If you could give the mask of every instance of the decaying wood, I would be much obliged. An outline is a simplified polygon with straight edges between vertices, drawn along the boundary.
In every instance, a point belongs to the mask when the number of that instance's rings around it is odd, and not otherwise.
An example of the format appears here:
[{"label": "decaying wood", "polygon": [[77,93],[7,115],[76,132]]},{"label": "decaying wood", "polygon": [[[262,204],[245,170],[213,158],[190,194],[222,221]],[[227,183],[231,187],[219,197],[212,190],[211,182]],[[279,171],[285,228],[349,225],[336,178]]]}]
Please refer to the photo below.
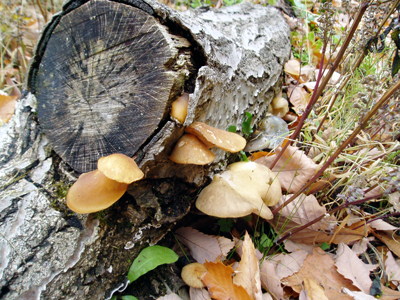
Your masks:
[{"label": "decaying wood", "polygon": [[[214,150],[218,157],[210,166],[183,166],[172,163],[167,157],[186,126],[196,120],[223,129],[235,124],[240,129],[246,110],[254,115],[254,125],[260,120],[281,84],[282,65],[290,53],[289,31],[281,14],[275,8],[258,6],[248,3],[216,10],[206,8],[180,13],[154,1],[94,1],[76,0],[65,3],[63,12],[56,16],[44,32],[32,62],[25,92],[11,121],[0,129],[0,186],[2,190],[0,205],[0,299],[104,299],[123,282],[132,261],[142,248],[163,238],[168,230],[189,211],[198,190],[212,174],[224,168],[229,157],[225,152]],[[144,180],[131,185],[122,199],[105,212],[89,215],[76,215],[65,207],[65,193],[80,173],[94,168],[98,157],[111,152],[125,152],[135,157],[146,176]],[[189,92],[189,112],[184,124],[180,124],[169,117],[170,104],[182,91]]]}]

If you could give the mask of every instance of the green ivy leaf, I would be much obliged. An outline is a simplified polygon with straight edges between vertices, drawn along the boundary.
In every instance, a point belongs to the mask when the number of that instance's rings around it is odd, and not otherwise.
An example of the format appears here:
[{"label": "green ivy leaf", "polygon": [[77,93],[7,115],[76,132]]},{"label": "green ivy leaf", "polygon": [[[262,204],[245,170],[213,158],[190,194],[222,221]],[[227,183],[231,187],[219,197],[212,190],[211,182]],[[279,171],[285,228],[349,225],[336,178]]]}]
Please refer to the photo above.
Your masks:
[{"label": "green ivy leaf", "polygon": [[127,296],[122,296],[121,299],[124,300],[139,300],[135,297],[130,295],[125,295]]},{"label": "green ivy leaf", "polygon": [[127,277],[130,282],[131,283],[136,280],[141,276],[154,269],[160,265],[165,264],[173,263],[177,261],[179,257],[174,251],[168,248],[156,245],[145,248],[141,251],[132,264],[129,271]]},{"label": "green ivy leaf", "polygon": [[234,220],[232,219],[219,219],[217,223],[220,226],[220,230],[223,232],[228,232],[232,229],[234,224]]},{"label": "green ivy leaf", "polygon": [[232,125],[228,127],[228,131],[234,133],[238,132],[237,131],[237,129],[236,125]]},{"label": "green ivy leaf", "polygon": [[247,112],[245,114],[245,118],[242,124],[242,129],[244,134],[248,136],[249,135],[253,132],[252,128],[251,123],[253,117],[251,113]]},{"label": "green ivy leaf", "polygon": [[329,249],[330,247],[330,245],[328,244],[329,243],[323,242],[321,246],[322,250],[324,250],[324,251]]}]

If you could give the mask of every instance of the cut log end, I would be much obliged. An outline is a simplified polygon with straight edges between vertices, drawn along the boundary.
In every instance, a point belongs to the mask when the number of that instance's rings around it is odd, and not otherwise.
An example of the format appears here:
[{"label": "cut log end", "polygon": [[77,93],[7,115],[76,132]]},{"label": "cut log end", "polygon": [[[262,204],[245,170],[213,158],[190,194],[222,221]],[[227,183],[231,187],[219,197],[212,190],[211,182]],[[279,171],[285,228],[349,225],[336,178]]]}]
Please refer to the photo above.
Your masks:
[{"label": "cut log end", "polygon": [[58,154],[78,172],[87,172],[95,169],[98,158],[114,153],[122,153],[132,157],[134,154],[157,129],[160,123],[168,114],[167,110],[172,100],[171,96],[182,91],[185,82],[170,69],[178,54],[166,31],[155,18],[140,9],[120,3],[100,0],[88,2],[62,17],[49,38],[35,80],[34,92],[38,102],[38,115],[42,128]]}]

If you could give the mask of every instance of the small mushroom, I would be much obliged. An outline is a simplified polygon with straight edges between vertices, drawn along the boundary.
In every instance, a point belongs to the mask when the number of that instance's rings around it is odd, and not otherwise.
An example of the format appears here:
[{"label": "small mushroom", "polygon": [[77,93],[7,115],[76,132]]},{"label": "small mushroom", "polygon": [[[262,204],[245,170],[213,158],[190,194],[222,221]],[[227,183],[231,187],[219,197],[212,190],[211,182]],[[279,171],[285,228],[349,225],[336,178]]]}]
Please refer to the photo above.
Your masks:
[{"label": "small mushroom", "polygon": [[206,214],[222,218],[235,217],[240,217],[255,213],[265,219],[273,219],[272,211],[266,206],[273,206],[278,202],[282,195],[280,183],[273,172],[266,166],[252,162],[238,162],[228,166],[228,169],[220,174],[215,175],[212,183],[205,188],[199,195],[196,201],[196,207],[201,211]]},{"label": "small mushroom", "polygon": [[289,110],[288,101],[284,98],[282,96],[282,92],[280,92],[272,101],[269,107],[268,106],[268,111],[273,115],[282,118],[286,115]]},{"label": "small mushroom", "polygon": [[108,208],[123,196],[127,189],[129,184],[118,182],[108,178],[103,173],[98,170],[95,170],[88,173],[81,174],[78,179],[69,190],[67,196],[67,206],[74,212],[82,214],[96,212]]},{"label": "small mushroom", "polygon": [[196,135],[199,139],[202,142],[209,148],[216,147],[232,153],[235,153],[243,150],[246,145],[246,140],[238,134],[215,128],[204,123],[200,122],[194,122],[185,129],[186,132]]},{"label": "small mushroom", "polygon": [[189,99],[189,93],[185,93],[179,97],[174,101],[172,103],[171,111],[170,115],[181,123],[185,123],[184,122],[186,118],[188,105]]},{"label": "small mushroom", "polygon": [[105,157],[100,158],[98,161],[98,168],[104,175],[113,180],[129,184],[133,182],[141,179],[144,177],[144,173],[140,170],[135,161],[131,158],[123,154],[119,153],[115,153]]},{"label": "small mushroom", "polygon": [[82,174],[69,190],[67,196],[67,206],[75,212],[82,214],[96,212],[108,208],[123,196],[127,189],[130,183],[141,179],[145,175],[138,167],[134,160],[123,154],[116,153],[99,159],[98,164],[98,169],[90,172]]},{"label": "small mushroom", "polygon": [[187,265],[182,268],[181,276],[184,282],[188,285],[195,288],[201,288],[205,287],[205,286],[201,280],[201,278],[207,271],[207,270],[203,264],[197,263],[192,263]]},{"label": "small mushroom", "polygon": [[204,165],[210,163],[215,159],[215,155],[201,142],[194,135],[190,134],[184,134],[178,141],[175,146],[171,154],[170,158],[173,162],[181,164],[187,164]]}]

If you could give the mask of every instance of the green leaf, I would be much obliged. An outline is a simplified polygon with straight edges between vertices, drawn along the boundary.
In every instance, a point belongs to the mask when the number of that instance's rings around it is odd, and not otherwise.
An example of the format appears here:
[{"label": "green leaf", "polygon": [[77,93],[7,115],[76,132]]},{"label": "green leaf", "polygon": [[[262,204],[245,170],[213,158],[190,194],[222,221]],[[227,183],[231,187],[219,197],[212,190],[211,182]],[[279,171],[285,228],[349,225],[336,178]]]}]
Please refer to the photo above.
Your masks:
[{"label": "green leaf", "polygon": [[160,265],[165,264],[173,263],[177,261],[179,257],[174,251],[168,248],[156,245],[145,248],[141,251],[132,264],[129,271],[127,277],[130,282],[131,283],[136,280],[141,276],[154,269]]},{"label": "green leaf", "polygon": [[125,295],[127,296],[122,296],[121,299],[124,300],[139,300],[135,297],[130,295]]},{"label": "green leaf", "polygon": [[251,124],[252,118],[253,117],[251,113],[247,112],[245,114],[245,118],[242,124],[242,128],[243,132],[245,135],[249,135],[253,132]]},{"label": "green leaf", "polygon": [[232,125],[228,127],[228,131],[234,133],[238,132],[237,131],[237,129],[236,125]]},{"label": "green leaf", "polygon": [[323,242],[321,246],[322,250],[324,250],[324,251],[329,249],[330,247],[330,245],[325,242]]},{"label": "green leaf", "polygon": [[232,229],[234,224],[234,221],[235,220],[227,218],[229,219],[219,219],[217,223],[220,227],[220,230],[223,232],[228,232]]},{"label": "green leaf", "polygon": [[243,150],[241,150],[240,153],[241,157],[241,161],[249,162],[247,161],[249,161],[247,157],[247,156]]}]

